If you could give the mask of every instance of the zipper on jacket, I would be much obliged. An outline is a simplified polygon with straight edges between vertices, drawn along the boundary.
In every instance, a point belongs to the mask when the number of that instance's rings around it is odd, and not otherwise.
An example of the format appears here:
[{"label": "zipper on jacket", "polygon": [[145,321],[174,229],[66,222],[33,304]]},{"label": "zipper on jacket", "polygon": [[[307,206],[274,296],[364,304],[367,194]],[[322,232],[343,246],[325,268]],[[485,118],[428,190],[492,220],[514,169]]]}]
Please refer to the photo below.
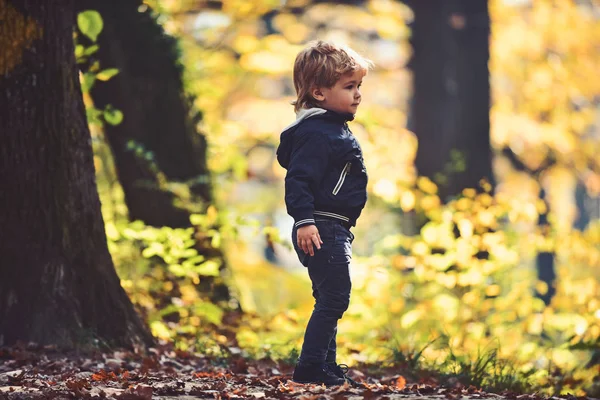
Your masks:
[{"label": "zipper on jacket", "polygon": [[351,165],[351,162],[347,162],[344,167],[339,178],[337,183],[333,190],[333,195],[337,195],[339,192],[350,169]]}]

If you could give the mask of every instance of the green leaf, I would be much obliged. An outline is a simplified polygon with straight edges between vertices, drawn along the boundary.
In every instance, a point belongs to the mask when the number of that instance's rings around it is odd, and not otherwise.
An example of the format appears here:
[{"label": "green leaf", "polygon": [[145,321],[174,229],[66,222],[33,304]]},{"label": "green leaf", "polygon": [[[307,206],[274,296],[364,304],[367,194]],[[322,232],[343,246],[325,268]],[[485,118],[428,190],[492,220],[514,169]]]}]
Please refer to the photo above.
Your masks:
[{"label": "green leaf", "polygon": [[219,270],[220,264],[215,261],[209,260],[197,266],[194,269],[195,272],[203,276],[219,276]]},{"label": "green leaf", "polygon": [[185,258],[187,259],[198,255],[198,253],[196,249],[188,249],[190,248],[186,249],[182,252],[181,257]]},{"label": "green leaf", "polygon": [[205,261],[205,257],[202,255],[199,255],[195,256],[188,259],[183,263],[188,263],[191,265],[196,265],[200,263]]},{"label": "green leaf", "polygon": [[211,240],[211,246],[214,248],[219,248],[221,244],[221,236],[219,232],[216,232],[213,236]]},{"label": "green leaf", "polygon": [[96,78],[94,74],[87,72],[83,74],[83,78],[81,84],[81,88],[83,93],[85,93],[89,92],[92,87],[94,83]]},{"label": "green leaf", "polygon": [[76,58],[78,58],[84,55],[84,47],[85,46],[77,44],[75,48],[75,54]]},{"label": "green leaf", "polygon": [[197,304],[194,308],[194,314],[201,316],[206,320],[216,325],[221,324],[224,312],[221,308],[214,304],[209,302],[204,302]]},{"label": "green leaf", "polygon": [[164,247],[161,243],[153,242],[152,242],[149,247],[145,248],[142,252],[142,256],[146,258],[149,258],[155,255],[162,255],[164,252]]},{"label": "green leaf", "polygon": [[115,68],[109,68],[111,69],[106,69],[97,73],[96,78],[102,81],[106,81],[108,80],[117,74],[118,74],[119,70]]},{"label": "green leaf", "polygon": [[83,55],[87,56],[91,55],[96,52],[99,48],[100,47],[96,44],[87,48],[83,51]]},{"label": "green leaf", "polygon": [[204,226],[204,225],[206,222],[206,215],[202,214],[191,214],[190,217],[190,223],[191,221],[192,225],[199,226]]},{"label": "green leaf", "polygon": [[178,277],[182,277],[187,275],[188,274],[188,270],[181,265],[179,264],[172,264],[168,266],[168,270],[176,276]]},{"label": "green leaf", "polygon": [[105,121],[111,125],[115,126],[121,123],[123,119],[123,114],[120,110],[116,109],[109,105],[105,108],[103,116],[104,116]]},{"label": "green leaf", "polygon": [[170,339],[172,335],[171,336],[171,332],[167,326],[163,322],[159,321],[154,321],[150,323],[150,327],[153,335],[162,339]]},{"label": "green leaf", "polygon": [[98,73],[100,69],[100,65],[98,60],[95,60],[89,67],[89,72]]},{"label": "green leaf", "polygon": [[86,109],[86,113],[87,119],[89,124],[101,124],[100,117],[102,115],[102,111],[99,110],[93,107],[89,107],[87,108]]},{"label": "green leaf", "polygon": [[80,31],[94,42],[97,40],[97,37],[103,28],[103,22],[102,18],[98,12],[94,10],[87,10],[78,14],[77,19],[77,24]]},{"label": "green leaf", "polygon": [[161,318],[167,315],[171,314],[178,313],[180,307],[174,304],[169,304],[169,305],[163,308],[153,316],[156,318]]}]

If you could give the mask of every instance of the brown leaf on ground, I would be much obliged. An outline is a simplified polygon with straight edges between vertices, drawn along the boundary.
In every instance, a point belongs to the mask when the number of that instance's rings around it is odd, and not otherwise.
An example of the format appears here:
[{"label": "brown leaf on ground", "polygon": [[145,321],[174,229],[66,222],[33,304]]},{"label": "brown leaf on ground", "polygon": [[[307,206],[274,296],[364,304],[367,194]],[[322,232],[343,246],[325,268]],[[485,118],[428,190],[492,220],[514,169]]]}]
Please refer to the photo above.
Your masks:
[{"label": "brown leaf on ground", "polygon": [[395,387],[400,390],[404,389],[406,386],[406,380],[403,376],[399,376],[396,381]]},{"label": "brown leaf on ground", "polygon": [[[270,360],[249,360],[237,354],[227,359],[217,359],[194,353],[175,350],[168,345],[152,349],[145,355],[124,351],[88,354],[62,353],[55,348],[26,346],[17,348],[0,348],[0,400],[33,399],[99,399],[144,400],[156,397],[164,398],[193,397],[219,399],[290,399],[294,398],[311,399],[340,400],[352,397],[376,400],[405,398],[411,396],[434,396],[451,400],[495,397],[472,386],[467,388],[457,383],[442,389],[434,379],[422,378],[411,380],[411,374],[406,375],[403,370],[388,368],[383,376],[371,373],[366,369],[349,371],[349,375],[361,382],[365,387],[356,388],[348,384],[328,388],[322,385],[296,383],[291,380],[292,366]],[[519,397],[511,392],[502,396],[494,395],[499,399],[538,400],[542,397],[535,394]]]}]

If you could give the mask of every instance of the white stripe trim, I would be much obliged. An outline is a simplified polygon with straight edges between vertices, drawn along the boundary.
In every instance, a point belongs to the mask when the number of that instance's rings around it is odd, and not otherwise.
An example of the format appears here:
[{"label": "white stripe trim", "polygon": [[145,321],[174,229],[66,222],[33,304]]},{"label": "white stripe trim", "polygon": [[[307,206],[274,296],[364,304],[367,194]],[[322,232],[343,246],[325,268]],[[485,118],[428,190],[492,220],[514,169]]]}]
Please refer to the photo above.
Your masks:
[{"label": "white stripe trim", "polygon": [[347,162],[343,169],[339,179],[336,185],[333,190],[333,195],[337,195],[342,186],[344,182],[351,165],[351,163]]},{"label": "white stripe trim", "polygon": [[316,221],[313,219],[303,219],[305,220],[301,220],[295,223],[296,228],[299,224],[301,224],[309,222],[313,223]]},{"label": "white stripe trim", "polygon": [[320,211],[314,211],[313,213],[316,215],[320,215],[327,216],[345,221],[345,222],[349,222],[349,218],[342,215],[337,214],[328,212]]}]

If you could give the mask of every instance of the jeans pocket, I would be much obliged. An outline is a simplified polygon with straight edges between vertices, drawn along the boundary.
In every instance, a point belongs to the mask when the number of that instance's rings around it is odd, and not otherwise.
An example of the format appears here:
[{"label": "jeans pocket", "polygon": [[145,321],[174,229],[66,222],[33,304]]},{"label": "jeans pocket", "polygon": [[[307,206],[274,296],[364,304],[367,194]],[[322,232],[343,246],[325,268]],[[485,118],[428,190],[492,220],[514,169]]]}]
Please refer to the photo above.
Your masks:
[{"label": "jeans pocket", "polygon": [[319,231],[319,234],[323,242],[321,245],[321,249],[317,249],[313,244],[315,255],[311,257],[310,254],[305,253],[303,249],[297,245],[297,228],[293,228],[292,235],[292,243],[298,257],[303,266],[308,267],[308,265],[313,259],[315,263],[320,261],[327,263],[335,242],[335,233],[333,223],[327,220],[316,220],[316,226]]},{"label": "jeans pocket", "polygon": [[352,244],[353,236],[350,231],[345,228],[341,226],[336,226],[333,245],[329,259],[329,264],[348,264],[351,262],[352,254]]}]

